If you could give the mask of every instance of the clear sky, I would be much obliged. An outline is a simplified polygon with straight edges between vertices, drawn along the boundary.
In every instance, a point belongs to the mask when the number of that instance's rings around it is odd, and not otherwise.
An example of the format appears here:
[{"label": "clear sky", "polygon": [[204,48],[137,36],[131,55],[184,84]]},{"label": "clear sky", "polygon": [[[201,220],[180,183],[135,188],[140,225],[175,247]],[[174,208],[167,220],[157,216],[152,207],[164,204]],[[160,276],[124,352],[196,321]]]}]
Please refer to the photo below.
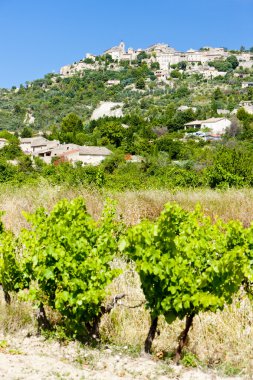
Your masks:
[{"label": "clear sky", "polygon": [[253,46],[253,0],[134,0],[0,0],[0,87],[8,87],[41,77],[48,72],[57,71],[62,66],[83,58],[86,52],[98,54],[124,40],[127,47],[146,47],[157,42],[165,42],[179,50],[186,50],[190,48],[198,48],[206,45],[219,47],[238,48],[242,45],[249,47]]}]

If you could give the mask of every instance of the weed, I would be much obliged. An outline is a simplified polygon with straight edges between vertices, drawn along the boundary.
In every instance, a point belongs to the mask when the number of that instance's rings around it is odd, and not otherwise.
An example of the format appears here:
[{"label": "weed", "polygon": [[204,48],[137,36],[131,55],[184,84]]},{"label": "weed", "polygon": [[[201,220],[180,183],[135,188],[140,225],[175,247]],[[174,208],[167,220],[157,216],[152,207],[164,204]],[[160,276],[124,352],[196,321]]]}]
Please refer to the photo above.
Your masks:
[{"label": "weed", "polygon": [[193,353],[189,352],[185,352],[181,361],[179,362],[182,364],[187,367],[194,367],[192,368],[199,366],[200,363],[197,357]]},{"label": "weed", "polygon": [[4,348],[8,347],[8,342],[6,340],[2,340],[1,342],[0,340],[0,349],[6,349]]}]

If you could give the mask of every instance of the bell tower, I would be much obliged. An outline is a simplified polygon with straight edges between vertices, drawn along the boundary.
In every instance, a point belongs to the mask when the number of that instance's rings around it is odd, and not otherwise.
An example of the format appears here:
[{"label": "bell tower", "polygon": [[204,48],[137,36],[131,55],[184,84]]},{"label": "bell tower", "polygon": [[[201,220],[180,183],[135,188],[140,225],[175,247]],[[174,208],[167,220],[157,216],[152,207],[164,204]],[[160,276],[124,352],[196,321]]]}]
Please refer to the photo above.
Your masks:
[{"label": "bell tower", "polygon": [[125,54],[125,43],[122,41],[121,40],[119,47],[121,51],[122,54]]}]

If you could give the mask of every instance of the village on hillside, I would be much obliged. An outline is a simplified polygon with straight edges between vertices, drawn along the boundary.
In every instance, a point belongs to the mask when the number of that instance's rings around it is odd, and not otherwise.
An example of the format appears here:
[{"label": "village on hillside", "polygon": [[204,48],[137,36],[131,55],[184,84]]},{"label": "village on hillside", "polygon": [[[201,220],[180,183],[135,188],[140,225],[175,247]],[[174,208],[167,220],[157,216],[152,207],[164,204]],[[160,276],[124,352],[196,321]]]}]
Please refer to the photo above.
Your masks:
[{"label": "village on hillside", "polygon": [[75,144],[62,144],[57,140],[53,140],[51,141],[43,137],[33,137],[29,138],[20,138],[20,148],[24,153],[33,157],[38,157],[48,164],[52,163],[54,159],[63,162],[68,162],[74,165],[78,162],[89,165],[98,165],[108,156],[112,153],[110,150],[105,147],[91,146],[82,146]]},{"label": "village on hillside", "polygon": [[[157,77],[164,81],[174,68],[174,66],[183,61],[186,65],[185,72],[189,74],[200,74],[207,79],[211,79],[220,76],[225,76],[227,72],[223,72],[208,64],[216,60],[224,60],[230,56],[235,56],[239,63],[239,64],[243,69],[252,68],[253,64],[253,53],[244,51],[228,51],[227,49],[223,48],[204,47],[198,50],[190,49],[185,52],[180,52],[164,43],[158,43],[144,49],[140,48],[136,50],[132,48],[126,49],[124,41],[117,46],[113,47],[103,52],[102,56],[110,55],[115,65],[111,65],[111,69],[118,70],[117,62],[123,61],[127,61],[130,63],[135,62],[140,54],[142,54],[145,62],[149,65],[156,63],[158,64],[158,68],[155,73]],[[95,70],[100,68],[97,61],[98,56],[88,53],[87,52],[85,59],[73,64],[64,66],[60,70],[60,74],[63,76],[70,76],[85,69],[91,69]],[[246,83],[242,86],[253,86],[253,83]],[[114,84],[118,83],[110,83]]]},{"label": "village on hillside", "polygon": [[[253,116],[252,83],[253,53],[252,49],[228,50],[224,48],[203,47],[198,50],[189,49],[185,52],[181,52],[164,43],[158,43],[143,49],[126,48],[125,43],[120,44],[106,50],[100,55],[86,54],[84,59],[62,67],[59,74],[47,74],[44,79],[29,82],[24,86],[3,91],[0,112],[5,129],[20,136],[19,145],[23,153],[34,160],[37,156],[45,163],[69,162],[73,167],[77,164],[97,166],[125,141],[123,150],[128,162],[140,162],[145,154],[146,147],[155,145],[154,141],[169,132],[173,141],[187,142],[192,140],[204,142],[221,140],[224,135],[235,127],[232,136],[242,130],[242,124],[237,116],[242,111]],[[81,139],[65,139],[58,134],[64,117],[74,111],[81,124]],[[144,135],[145,142],[142,146],[142,123],[135,131],[135,115],[141,115],[144,124],[151,130]],[[119,131],[123,140],[117,145],[110,135]],[[127,142],[127,137],[134,132],[137,149]],[[0,149],[9,144],[4,135],[0,140]],[[21,134],[24,127],[29,129],[30,136]],[[98,139],[92,137],[93,129],[98,135]],[[141,142],[138,147],[138,133]],[[172,134],[179,130],[178,136]],[[108,133],[107,128],[113,130]],[[227,71],[222,71],[223,66]],[[141,81],[142,86],[137,84]]]}]

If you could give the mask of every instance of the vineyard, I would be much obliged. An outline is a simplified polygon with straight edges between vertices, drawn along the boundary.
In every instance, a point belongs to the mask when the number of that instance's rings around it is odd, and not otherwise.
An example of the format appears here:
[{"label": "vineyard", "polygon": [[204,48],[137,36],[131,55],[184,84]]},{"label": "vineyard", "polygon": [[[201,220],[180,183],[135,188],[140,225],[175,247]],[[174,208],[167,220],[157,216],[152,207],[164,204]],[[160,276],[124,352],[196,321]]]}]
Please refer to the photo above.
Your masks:
[{"label": "vineyard", "polygon": [[[1,223],[0,268],[1,282],[7,309],[17,299],[32,306],[36,313],[38,333],[44,332],[89,343],[110,342],[112,332],[120,334],[120,319],[139,313],[149,313],[150,325],[146,330],[146,340],[141,343],[147,353],[152,353],[155,342],[163,332],[161,326],[166,332],[179,321],[183,321],[184,325],[173,346],[168,348],[176,364],[182,360],[191,336],[191,329],[197,319],[207,314],[210,318],[224,309],[225,314],[229,307],[233,307],[236,299],[238,311],[241,304],[251,305],[253,277],[253,226],[244,227],[240,221],[223,221],[217,217],[213,218],[207,217],[198,205],[193,211],[188,211],[174,202],[167,203],[164,209],[155,220],[143,220],[131,227],[115,211],[115,202],[107,200],[100,218],[94,219],[87,210],[84,200],[80,197],[70,200],[60,200],[49,213],[45,208],[38,208],[34,213],[23,213],[28,225],[15,235]],[[119,284],[127,279],[128,283],[140,283],[143,293],[142,299],[133,299],[130,305],[127,290],[121,293]],[[244,316],[244,331],[251,328],[251,319]],[[140,331],[133,331],[131,325],[131,334],[137,335]],[[121,309],[117,320],[116,309]],[[109,317],[111,323],[105,325]]]}]

